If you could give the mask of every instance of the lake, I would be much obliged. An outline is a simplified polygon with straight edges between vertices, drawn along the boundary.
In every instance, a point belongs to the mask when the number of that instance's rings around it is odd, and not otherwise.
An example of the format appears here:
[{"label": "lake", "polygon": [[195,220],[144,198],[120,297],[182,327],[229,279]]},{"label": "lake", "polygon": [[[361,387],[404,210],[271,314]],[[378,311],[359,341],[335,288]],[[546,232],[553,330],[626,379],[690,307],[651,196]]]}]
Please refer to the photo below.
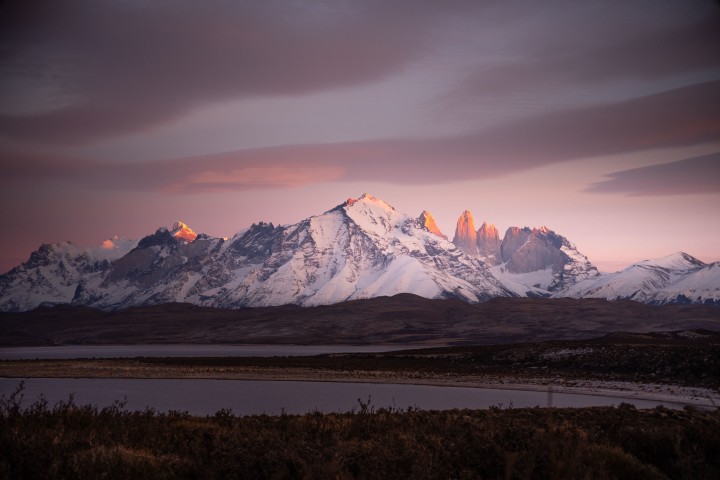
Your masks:
[{"label": "lake", "polygon": [[[547,406],[549,395],[545,392],[515,390],[392,384],[290,381],[267,381],[183,379],[85,379],[34,378],[25,380],[24,405],[30,404],[42,394],[51,404],[67,400],[72,393],[77,404],[92,404],[101,407],[111,405],[113,401],[127,399],[127,409],[143,410],[149,406],[164,413],[171,410],[186,411],[194,415],[211,415],[221,409],[231,409],[237,415],[266,414],[276,415],[284,411],[290,414],[301,414],[317,410],[323,412],[344,412],[358,407],[358,398],[365,402],[370,398],[374,408],[393,406],[402,409],[413,407],[428,410],[461,408],[520,407]],[[617,405],[623,402],[630,403],[639,408],[653,408],[661,403],[669,408],[682,408],[684,404],[608,396],[561,393],[552,394],[552,407],[579,407]],[[17,388],[20,379],[0,378],[0,394],[7,396]]]}]

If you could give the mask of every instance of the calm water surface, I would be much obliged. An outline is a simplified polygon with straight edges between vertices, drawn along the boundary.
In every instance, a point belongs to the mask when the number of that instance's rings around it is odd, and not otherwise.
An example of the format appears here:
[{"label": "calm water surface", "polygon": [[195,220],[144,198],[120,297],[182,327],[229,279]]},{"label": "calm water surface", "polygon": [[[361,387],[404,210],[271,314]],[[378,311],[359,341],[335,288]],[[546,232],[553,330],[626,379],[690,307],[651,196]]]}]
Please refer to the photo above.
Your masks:
[{"label": "calm water surface", "polygon": [[[195,415],[210,415],[225,407],[240,415],[292,413],[301,414],[317,410],[323,412],[344,412],[358,407],[358,398],[367,401],[369,397],[376,408],[393,406],[399,408],[415,407],[422,409],[485,408],[492,406],[534,407],[547,405],[548,397],[547,392],[412,385],[320,382],[170,379],[75,379],[34,378],[25,380],[24,404],[30,404],[42,394],[51,404],[67,400],[72,393],[77,404],[92,404],[101,407],[110,405],[116,400],[128,399],[126,409],[143,410],[148,407],[164,412],[172,410],[185,411]],[[639,408],[652,408],[661,404],[671,408],[682,408],[684,404],[580,394],[554,393],[552,397],[552,407],[577,407],[615,405],[624,402],[633,404]],[[7,396],[17,388],[20,379],[0,378],[0,394]]]}]

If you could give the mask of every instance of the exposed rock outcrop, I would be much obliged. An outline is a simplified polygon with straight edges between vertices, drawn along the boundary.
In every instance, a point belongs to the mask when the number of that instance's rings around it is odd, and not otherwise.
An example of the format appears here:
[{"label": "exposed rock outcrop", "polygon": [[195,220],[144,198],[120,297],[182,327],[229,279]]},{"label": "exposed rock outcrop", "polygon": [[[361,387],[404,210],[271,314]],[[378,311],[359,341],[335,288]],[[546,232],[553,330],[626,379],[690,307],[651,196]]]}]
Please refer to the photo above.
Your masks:
[{"label": "exposed rock outcrop", "polygon": [[98,247],[96,251],[87,251],[69,244],[43,246],[24,264],[0,277],[0,311],[23,311],[42,305],[68,303],[112,310],[134,306],[178,302],[225,308],[233,308],[293,304],[307,306],[331,304],[343,301],[411,293],[428,298],[452,298],[470,302],[478,302],[497,297],[515,295],[497,280],[480,259],[466,255],[421,225],[418,219],[402,214],[381,200],[367,194],[292,225],[255,224],[227,240],[200,235],[189,241],[191,230],[179,222],[172,229],[162,228],[131,245],[132,250]]},{"label": "exposed rock outcrop", "polygon": [[173,237],[182,239],[187,242],[192,242],[196,239],[198,235],[184,223],[181,221],[179,221],[174,224],[170,233]]},{"label": "exposed rock outcrop", "polygon": [[522,229],[510,226],[501,245],[501,253],[504,266],[504,270],[512,274],[522,274],[550,269],[554,279],[546,289],[550,292],[557,292],[578,282],[598,275],[597,268],[588,261],[587,257],[578,252],[575,246],[566,239],[546,227],[530,229],[526,227]]},{"label": "exposed rock outcrop", "polygon": [[503,261],[507,261],[512,258],[512,256],[525,242],[531,236],[531,231],[529,228],[509,227],[506,232],[501,244],[501,256]]},{"label": "exposed rock outcrop", "polygon": [[418,220],[421,226],[430,232],[446,240],[448,240],[447,236],[443,234],[437,225],[435,220],[433,216],[426,210],[424,210],[419,217]]},{"label": "exposed rock outcrop", "polygon": [[473,217],[470,211],[465,210],[458,220],[454,237],[453,242],[458,248],[467,254],[474,256],[478,256],[477,235],[474,223]]},{"label": "exposed rock outcrop", "polygon": [[502,262],[501,249],[501,242],[497,229],[493,224],[483,223],[477,232],[477,246],[479,255],[489,264],[494,265],[498,264]]}]

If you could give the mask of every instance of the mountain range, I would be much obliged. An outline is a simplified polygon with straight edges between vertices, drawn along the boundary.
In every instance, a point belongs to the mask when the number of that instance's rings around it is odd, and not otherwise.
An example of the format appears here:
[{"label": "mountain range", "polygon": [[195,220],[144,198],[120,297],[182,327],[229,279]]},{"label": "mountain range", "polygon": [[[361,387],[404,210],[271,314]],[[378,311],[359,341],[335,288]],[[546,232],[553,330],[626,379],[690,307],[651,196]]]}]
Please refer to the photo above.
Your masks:
[{"label": "mountain range", "polygon": [[456,298],[473,304],[497,297],[553,297],[629,299],[652,304],[681,303],[720,304],[720,263],[706,264],[682,252],[657,260],[645,260],[613,274],[601,274],[569,240],[547,228],[510,227],[501,240],[494,225],[483,223],[476,231],[471,212],[465,211],[459,219],[452,243],[442,234],[431,214],[425,210],[418,218],[406,215],[367,193],[357,199],[350,199],[322,214],[291,225],[255,224],[227,239],[198,234],[181,222],[138,240],[111,239],[96,248],[82,249],[70,243],[43,244],[25,263],[0,276],[0,311],[23,311],[54,304],[84,305],[105,310],[179,302],[211,307],[234,308],[293,304],[303,306],[326,305],[351,300],[410,293],[428,298]]}]

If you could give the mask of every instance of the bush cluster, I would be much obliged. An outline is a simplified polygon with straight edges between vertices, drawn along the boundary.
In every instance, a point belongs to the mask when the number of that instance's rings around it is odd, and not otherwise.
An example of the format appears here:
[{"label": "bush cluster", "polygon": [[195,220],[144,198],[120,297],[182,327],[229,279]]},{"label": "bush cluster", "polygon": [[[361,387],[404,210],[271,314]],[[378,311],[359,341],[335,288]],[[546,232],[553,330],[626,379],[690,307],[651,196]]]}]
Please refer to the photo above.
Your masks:
[{"label": "bush cluster", "polygon": [[361,401],[353,412],[341,413],[237,417],[225,409],[209,417],[196,417],[183,412],[127,411],[122,401],[106,408],[76,405],[72,399],[52,406],[41,400],[28,407],[21,407],[20,391],[0,401],[0,479],[58,478],[154,478],[294,478],[298,479],[349,478],[369,479],[398,478],[523,478],[686,478],[691,479],[720,478],[720,411],[670,410],[662,407],[642,411],[628,405],[574,409],[508,409],[429,411],[373,408],[369,401]]}]

